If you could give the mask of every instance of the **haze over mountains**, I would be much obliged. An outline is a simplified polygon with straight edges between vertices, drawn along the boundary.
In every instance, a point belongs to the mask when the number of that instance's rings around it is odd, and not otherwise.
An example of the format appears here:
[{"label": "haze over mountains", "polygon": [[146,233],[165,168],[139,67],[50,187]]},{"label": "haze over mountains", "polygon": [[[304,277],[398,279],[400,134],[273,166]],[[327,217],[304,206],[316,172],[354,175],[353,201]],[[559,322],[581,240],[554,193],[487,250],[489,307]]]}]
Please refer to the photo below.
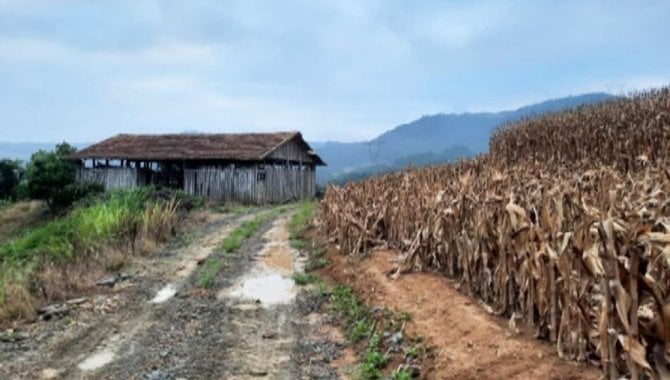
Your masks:
[{"label": "haze over mountains", "polygon": [[577,96],[573,96],[550,100],[508,111],[453,114],[441,114],[424,116],[410,123],[400,125],[369,141],[348,143],[336,142],[313,142],[313,147],[329,166],[317,170],[317,181],[322,183],[332,180],[342,182],[348,179],[362,177],[373,173],[399,169],[411,163],[416,166],[445,162],[482,153],[487,151],[490,133],[499,125],[535,115],[606,101],[616,97],[605,93],[590,93]]},{"label": "haze over mountains", "polygon": [[[441,114],[424,116],[412,122],[400,125],[371,140],[358,142],[317,141],[309,142],[328,165],[317,170],[317,182],[323,184],[329,181],[342,182],[381,172],[400,169],[410,164],[417,166],[447,162],[470,156],[487,151],[490,133],[499,125],[526,117],[609,100],[616,97],[605,93],[591,93],[582,95],[555,99],[507,111],[454,114]],[[31,154],[41,149],[53,149],[56,143],[12,143],[0,142],[0,158],[10,158],[25,161],[30,159]],[[89,144],[83,143],[74,143],[79,149]]]}]

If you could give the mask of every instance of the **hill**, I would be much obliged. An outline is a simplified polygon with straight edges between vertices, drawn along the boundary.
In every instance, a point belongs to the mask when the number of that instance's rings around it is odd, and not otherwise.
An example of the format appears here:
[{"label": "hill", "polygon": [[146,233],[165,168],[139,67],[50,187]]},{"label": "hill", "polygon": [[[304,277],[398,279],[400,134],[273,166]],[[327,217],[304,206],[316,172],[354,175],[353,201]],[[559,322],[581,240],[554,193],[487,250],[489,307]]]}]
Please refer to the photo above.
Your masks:
[{"label": "hill", "polygon": [[[616,98],[606,93],[591,93],[550,100],[509,111],[426,115],[412,122],[397,126],[371,140],[358,142],[316,141],[309,143],[329,165],[317,170],[317,182],[323,184],[328,181],[343,182],[353,178],[362,178],[375,174],[397,170],[410,164],[420,166],[448,162],[486,152],[491,132],[501,124],[516,121],[527,117],[576,107],[580,105],[591,104]],[[8,158],[26,161],[30,159],[31,154],[41,149],[52,150],[56,143],[14,143],[0,142],[0,159]],[[84,148],[88,143],[73,144],[78,148]]]},{"label": "hill", "polygon": [[[317,142],[311,143],[328,165],[317,172],[317,181],[321,183],[333,180],[340,180],[349,176],[358,177],[368,174],[397,169],[410,163],[420,166],[424,164],[419,158],[427,155],[437,157],[442,156],[442,160],[427,160],[431,163],[445,162],[486,152],[491,132],[501,124],[516,121],[531,116],[573,108],[583,105],[597,103],[613,99],[614,96],[604,93],[591,93],[582,95],[554,99],[508,111],[453,114],[426,115],[412,122],[398,126],[369,141],[345,143],[339,142]],[[446,150],[459,153],[442,155]]]}]

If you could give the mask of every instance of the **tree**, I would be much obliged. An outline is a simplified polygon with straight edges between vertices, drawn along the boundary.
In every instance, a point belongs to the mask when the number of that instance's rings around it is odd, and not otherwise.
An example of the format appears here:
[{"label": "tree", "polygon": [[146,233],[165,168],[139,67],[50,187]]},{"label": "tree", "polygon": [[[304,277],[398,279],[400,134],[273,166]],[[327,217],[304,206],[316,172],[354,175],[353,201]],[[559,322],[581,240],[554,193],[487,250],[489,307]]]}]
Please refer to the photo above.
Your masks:
[{"label": "tree", "polygon": [[17,195],[17,189],[23,173],[23,169],[19,161],[7,159],[0,160],[0,199],[16,199]]},{"label": "tree", "polygon": [[58,194],[75,183],[75,165],[65,159],[67,156],[76,152],[76,148],[64,142],[56,146],[56,150],[48,152],[41,150],[32,155],[26,169],[27,188],[30,198],[44,200],[52,210],[55,208],[54,200],[61,197]]}]

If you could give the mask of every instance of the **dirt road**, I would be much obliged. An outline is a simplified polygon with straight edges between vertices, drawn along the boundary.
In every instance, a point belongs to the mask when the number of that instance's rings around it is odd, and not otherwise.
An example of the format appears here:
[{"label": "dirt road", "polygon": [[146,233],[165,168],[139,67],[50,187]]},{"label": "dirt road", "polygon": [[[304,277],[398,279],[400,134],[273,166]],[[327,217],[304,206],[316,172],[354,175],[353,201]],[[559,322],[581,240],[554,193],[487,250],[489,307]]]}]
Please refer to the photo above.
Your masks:
[{"label": "dirt road", "polygon": [[[186,246],[166,249],[160,256],[135,263],[133,274],[118,282],[108,290],[63,305],[68,311],[47,321],[20,328],[19,339],[0,341],[0,379],[39,379],[242,379],[263,377],[272,379],[337,378],[336,371],[327,364],[338,355],[338,345],[323,339],[314,339],[319,326],[309,324],[304,316],[313,311],[308,299],[299,292],[290,276],[295,271],[301,271],[304,259],[288,245],[287,214],[266,221],[257,234],[246,241],[236,254],[222,254],[218,248],[224,237],[244,221],[254,217],[256,213],[240,217],[224,215],[215,218],[198,231],[192,242]],[[221,268],[208,289],[197,287],[197,274],[207,257],[221,261]],[[314,355],[312,351],[329,352],[329,355]]]},{"label": "dirt road", "polygon": [[[113,287],[99,286],[88,296],[52,306],[43,321],[15,327],[15,331],[0,333],[0,379],[149,379],[153,380],[202,379],[345,379],[355,364],[355,355],[333,323],[333,316],[322,311],[316,292],[305,292],[294,285],[291,275],[302,270],[306,258],[290,247],[287,223],[294,210],[267,219],[256,234],[249,238],[235,254],[223,253],[220,247],[224,238],[240,224],[270,210],[261,210],[246,215],[216,214],[180,244],[171,244],[157,256],[136,259],[127,274],[112,279]],[[549,345],[511,331],[505,322],[489,314],[476,302],[458,292],[452,283],[442,277],[425,273],[404,275],[393,281],[386,275],[393,267],[394,253],[388,251],[374,252],[369,259],[351,263],[334,249],[327,253],[332,263],[321,275],[337,283],[350,284],[369,306],[411,312],[406,333],[424,336],[435,351],[434,368],[422,368],[422,374],[431,379],[485,379],[512,378],[595,379],[601,377],[598,369],[560,360]],[[208,261],[218,261],[221,266],[205,289],[198,280]]]}]

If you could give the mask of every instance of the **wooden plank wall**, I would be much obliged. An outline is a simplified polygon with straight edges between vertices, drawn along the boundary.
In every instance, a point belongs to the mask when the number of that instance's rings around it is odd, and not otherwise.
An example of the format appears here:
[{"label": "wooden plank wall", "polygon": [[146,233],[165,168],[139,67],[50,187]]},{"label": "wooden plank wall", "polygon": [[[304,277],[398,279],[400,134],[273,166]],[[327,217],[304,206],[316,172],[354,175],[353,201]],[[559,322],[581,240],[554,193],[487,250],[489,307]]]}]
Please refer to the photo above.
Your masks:
[{"label": "wooden plank wall", "polygon": [[[195,169],[184,169],[184,190],[189,194],[202,196],[214,200],[261,204],[266,203],[278,203],[296,200],[313,198],[315,194],[315,169],[310,165],[279,165],[265,164],[262,169],[259,165],[251,165],[230,164],[226,165],[217,165],[201,166]],[[264,173],[264,179],[262,177],[259,173]]]},{"label": "wooden plank wall", "polygon": [[138,172],[142,169],[128,168],[81,168],[77,171],[76,176],[77,181],[84,183],[96,183],[102,185],[107,190],[122,188],[135,188],[138,184]]},{"label": "wooden plank wall", "polygon": [[292,161],[306,163],[312,163],[313,161],[311,156],[307,152],[304,147],[295,140],[290,140],[278,147],[267,156],[268,159],[273,159],[285,161],[287,160]]}]

